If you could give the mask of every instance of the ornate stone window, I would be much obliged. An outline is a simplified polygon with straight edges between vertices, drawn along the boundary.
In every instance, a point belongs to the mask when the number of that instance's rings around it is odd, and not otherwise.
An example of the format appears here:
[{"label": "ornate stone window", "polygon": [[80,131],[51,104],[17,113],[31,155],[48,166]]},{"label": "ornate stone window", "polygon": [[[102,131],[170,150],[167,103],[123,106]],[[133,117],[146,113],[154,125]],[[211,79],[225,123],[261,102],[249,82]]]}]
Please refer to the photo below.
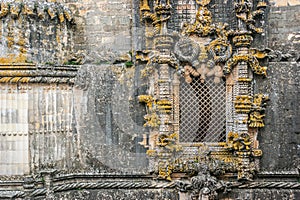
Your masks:
[{"label": "ornate stone window", "polygon": [[196,16],[193,21],[184,23],[179,33],[169,33],[167,27],[171,14],[172,6],[170,1],[157,0],[150,6],[147,0],[141,0],[140,7],[141,18],[145,26],[145,51],[137,52],[136,58],[142,61],[147,61],[142,73],[148,80],[148,93],[139,97],[139,101],[147,104],[147,113],[145,126],[149,127],[149,136],[150,140],[148,153],[152,170],[157,173],[158,177],[170,180],[175,173],[179,173],[187,177],[191,174],[207,173],[198,169],[198,165],[205,165],[206,169],[219,175],[232,174],[240,180],[251,180],[255,172],[259,169],[258,159],[262,152],[258,149],[257,133],[259,127],[263,127],[264,108],[267,97],[262,94],[254,94],[253,85],[254,74],[266,76],[266,67],[260,66],[257,55],[253,53],[250,49],[254,34],[262,33],[262,29],[255,26],[253,16],[263,14],[266,3],[262,1],[258,2],[256,10],[254,10],[252,1],[234,1],[232,7],[235,11],[238,22],[238,28],[232,31],[226,23],[213,22],[212,14],[208,7],[210,0],[195,1],[197,8]]}]

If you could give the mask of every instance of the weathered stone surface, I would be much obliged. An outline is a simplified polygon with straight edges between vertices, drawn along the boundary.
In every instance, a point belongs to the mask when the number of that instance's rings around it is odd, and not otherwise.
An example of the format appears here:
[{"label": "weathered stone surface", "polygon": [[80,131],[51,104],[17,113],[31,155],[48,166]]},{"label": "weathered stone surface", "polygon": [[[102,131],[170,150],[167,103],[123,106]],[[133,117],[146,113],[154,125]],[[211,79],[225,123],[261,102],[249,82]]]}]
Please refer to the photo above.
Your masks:
[{"label": "weathered stone surface", "polygon": [[121,55],[127,54],[128,52],[132,50],[132,41],[131,37],[132,33],[132,3],[130,0],[126,0],[121,2],[117,0],[104,0],[100,1],[94,0],[82,0],[78,1],[68,1],[66,3],[74,13],[75,24],[77,24],[76,31],[74,38],[75,46],[74,45],[75,52],[78,51],[85,56],[85,62],[88,63],[100,64],[111,63]]},{"label": "weathered stone surface", "polygon": [[271,7],[268,16],[269,31],[266,39],[268,42],[267,47],[275,51],[274,57],[270,57],[270,61],[278,61],[269,63],[268,77],[258,81],[255,87],[257,92],[261,92],[269,94],[270,101],[268,103],[268,109],[266,109],[266,127],[261,130],[259,137],[260,144],[264,153],[263,157],[261,161],[263,171],[297,171],[299,168],[300,152],[300,140],[299,131],[300,127],[299,106],[300,89],[299,82],[300,73],[299,68],[299,26],[294,26],[299,23],[299,6],[288,6],[286,7]]},{"label": "weathered stone surface", "polygon": [[76,52],[73,51],[74,47],[74,23],[73,14],[71,10],[62,4],[52,2],[40,1],[1,1],[1,21],[0,26],[1,30],[0,49],[1,47],[0,58],[0,63],[7,63],[19,62],[27,63],[60,64],[67,63]]},{"label": "weathered stone surface", "polygon": [[284,6],[293,6],[298,5],[300,4],[299,0],[270,0],[270,4],[273,6],[281,7]]},{"label": "weathered stone surface", "polygon": [[[5,199],[17,198],[50,199],[191,199],[187,194],[168,186],[168,181],[156,182],[149,172],[149,158],[146,152],[148,148],[146,135],[148,128],[143,127],[146,109],[138,100],[138,96],[146,93],[149,88],[141,72],[146,63],[135,61],[135,51],[144,50],[144,26],[139,15],[139,0],[64,0],[58,1],[38,1],[54,10],[59,4],[69,8],[74,20],[60,20],[58,12],[52,16],[51,11],[42,10],[43,19],[27,14],[22,10],[19,14],[11,13],[1,17],[0,63],[35,63],[48,70],[38,72],[34,84],[20,81],[21,73],[16,77],[3,75],[0,87],[1,112],[0,141],[0,198]],[[270,99],[266,108],[265,127],[260,129],[258,139],[263,155],[260,161],[260,171],[257,175],[255,182],[245,183],[232,182],[234,186],[228,186],[230,193],[219,194],[218,199],[300,199],[299,182],[300,151],[299,80],[300,37],[299,20],[299,1],[293,0],[270,1],[271,7],[265,15],[266,19],[257,22],[260,26],[265,26],[265,35],[255,37],[254,46],[260,49],[266,49],[271,53],[260,62],[268,67],[268,75],[265,79],[255,76],[254,92],[268,94]],[[193,22],[197,8],[195,1],[175,0],[172,3],[174,10],[167,27],[170,32],[180,30],[183,22]],[[214,22],[229,22],[229,29],[235,29],[238,25],[234,10],[233,1],[212,0],[208,8],[212,11]],[[78,70],[70,66],[64,66],[73,72],[70,73],[54,64],[80,64]],[[26,5],[37,1],[23,1]],[[123,186],[118,185],[124,180],[128,181]],[[234,175],[224,179],[235,179]],[[5,11],[2,4],[1,11]],[[76,74],[75,84],[73,79]]]},{"label": "weathered stone surface", "polygon": [[[118,190],[86,190],[72,191],[53,195],[54,199],[60,199],[64,200],[69,199],[84,199],[105,200],[112,200],[116,199],[129,200],[136,199],[151,200],[155,199],[168,200],[175,200],[179,199],[178,194],[175,193],[171,190],[154,190],[150,189],[142,190],[125,190],[120,189]],[[37,200],[43,199],[44,198],[33,198]]]},{"label": "weathered stone surface", "polygon": [[269,94],[270,101],[268,103],[268,108],[266,111],[266,127],[261,130],[259,138],[260,144],[264,153],[262,160],[262,170],[267,171],[295,170],[299,167],[300,145],[299,146],[300,137],[299,133],[300,127],[299,105],[300,89],[299,81],[300,67],[299,63],[291,62],[282,62],[278,63],[272,62],[269,65],[268,78],[259,81],[256,86],[257,91]]},{"label": "weathered stone surface", "polygon": [[143,171],[147,169],[146,149],[138,143],[144,139],[142,133],[144,132],[143,119],[144,107],[138,103],[138,96],[143,90],[135,67],[126,68],[125,65],[111,66],[107,65],[103,66],[88,65],[82,67],[79,72],[78,80],[75,84],[75,95],[74,99],[75,105],[75,113],[77,134],[80,139],[80,143],[82,154],[81,159],[85,160],[87,167],[90,167],[97,171],[108,170],[121,172],[130,171]]},{"label": "weathered stone surface", "polygon": [[221,195],[221,198],[219,199],[226,199],[245,200],[250,200],[269,199],[298,199],[300,196],[300,191],[298,190],[293,191],[289,190],[285,190],[267,189],[257,189],[243,190],[240,189],[233,191],[228,194]]},{"label": "weathered stone surface", "polygon": [[268,23],[269,29],[266,40],[268,40],[268,45],[267,47],[277,52],[278,56],[280,57],[279,60],[288,61],[295,61],[299,62],[300,54],[299,55],[300,47],[300,27],[296,25],[300,23],[299,19],[299,10],[300,6],[298,4],[297,6],[277,7],[271,7],[268,16]]}]

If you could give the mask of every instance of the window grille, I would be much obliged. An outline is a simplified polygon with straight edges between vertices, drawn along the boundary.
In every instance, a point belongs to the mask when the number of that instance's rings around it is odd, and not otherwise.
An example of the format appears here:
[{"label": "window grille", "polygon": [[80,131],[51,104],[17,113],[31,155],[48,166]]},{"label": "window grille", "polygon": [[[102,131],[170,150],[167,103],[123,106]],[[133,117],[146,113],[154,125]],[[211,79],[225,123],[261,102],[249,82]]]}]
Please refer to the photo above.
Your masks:
[{"label": "window grille", "polygon": [[188,83],[182,78],[180,82],[180,93],[179,97],[180,105],[180,142],[218,142],[225,141],[226,137],[226,91],[225,82],[215,83],[211,77],[206,78],[205,82],[201,82],[200,77],[194,77],[192,82]]}]

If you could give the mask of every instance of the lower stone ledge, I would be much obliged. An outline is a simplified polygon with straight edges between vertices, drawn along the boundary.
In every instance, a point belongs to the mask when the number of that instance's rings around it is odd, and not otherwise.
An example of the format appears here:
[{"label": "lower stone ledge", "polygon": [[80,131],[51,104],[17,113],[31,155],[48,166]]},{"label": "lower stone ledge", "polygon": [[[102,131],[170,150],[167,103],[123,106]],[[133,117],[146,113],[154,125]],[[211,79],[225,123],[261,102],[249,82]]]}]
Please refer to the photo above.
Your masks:
[{"label": "lower stone ledge", "polygon": [[17,196],[21,196],[25,193],[24,192],[20,191],[1,191],[0,189],[0,199],[11,199]]},{"label": "lower stone ledge", "polygon": [[295,177],[300,178],[300,174],[298,170],[294,170],[290,171],[264,171],[257,173],[258,177]]},{"label": "lower stone ledge", "polygon": [[[86,199],[107,199],[101,194],[107,194],[108,199],[121,199],[146,199],[140,194],[146,191],[148,199],[173,199],[171,200],[182,199],[179,197],[188,197],[188,199],[196,193],[202,194],[205,188],[212,190],[214,189],[208,182],[204,182],[203,185],[193,185],[193,178],[186,178],[178,180],[170,181],[155,179],[151,176],[146,174],[118,174],[114,173],[110,174],[94,174],[90,173],[86,174],[55,174],[55,171],[47,171],[38,176],[33,177],[29,176],[23,177],[23,180],[0,180],[0,199],[42,199],[45,197],[55,199],[60,199],[62,196],[67,195],[66,199],[70,199],[82,192],[88,196]],[[293,196],[300,195],[300,182],[296,179],[292,179],[295,181],[283,181],[288,179],[279,178],[275,179],[271,175],[280,174],[283,178],[285,173],[276,173],[264,172],[259,174],[265,178],[259,178],[254,181],[249,181],[245,182],[218,180],[225,187],[221,190],[217,183],[212,195],[220,199],[235,199],[241,196],[244,192],[254,195],[260,194],[263,195],[263,191],[267,191],[273,195],[273,191],[282,191],[282,195],[288,192]],[[166,195],[171,198],[163,198]],[[297,173],[293,173],[296,178]],[[179,183],[188,183],[183,185]],[[185,185],[190,187],[181,187]],[[131,195],[126,196],[127,193]]]},{"label": "lower stone ledge", "polygon": [[[90,195],[103,194],[107,193],[107,195],[115,198],[126,193],[133,195],[133,196],[128,195],[125,199],[129,199],[134,197],[137,199],[143,199],[140,193],[146,192],[151,198],[158,194],[161,195],[157,199],[165,199],[160,197],[164,195],[170,196],[173,199],[180,199],[180,196],[189,196],[190,192],[179,191],[176,185],[176,181],[169,182],[165,181],[151,181],[147,180],[143,181],[124,181],[116,179],[112,181],[103,181],[99,180],[95,182],[80,182],[75,180],[71,183],[65,184],[61,180],[60,184],[56,183],[55,185],[48,184],[44,182],[44,186],[37,188],[33,188],[29,190],[0,190],[0,199],[24,199],[29,197],[31,199],[39,199],[46,196],[47,197],[51,196],[55,199],[65,194],[69,197],[65,199],[73,199],[72,195],[68,196],[70,194],[84,193]],[[234,182],[230,185],[226,193],[220,193],[218,196],[219,199],[225,199],[240,196],[246,193],[258,195],[260,192],[262,196],[264,191],[269,191],[270,195],[274,191],[279,191],[285,194],[287,192],[294,196],[300,195],[300,182],[278,182],[274,181],[270,182],[256,181],[246,183]],[[94,199],[101,199],[100,197]],[[279,196],[279,193],[275,194]],[[92,198],[90,197],[85,199]]]}]

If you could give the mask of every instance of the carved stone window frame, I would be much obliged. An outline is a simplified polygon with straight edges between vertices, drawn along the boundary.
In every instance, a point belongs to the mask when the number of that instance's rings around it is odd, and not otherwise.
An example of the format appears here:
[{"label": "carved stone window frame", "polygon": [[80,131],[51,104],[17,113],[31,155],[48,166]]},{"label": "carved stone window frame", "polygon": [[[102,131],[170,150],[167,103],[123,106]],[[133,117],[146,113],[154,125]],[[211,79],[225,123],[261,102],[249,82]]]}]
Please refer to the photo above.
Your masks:
[{"label": "carved stone window frame", "polygon": [[[209,172],[216,176],[237,176],[237,180],[252,180],[255,174],[259,169],[259,158],[262,153],[257,138],[258,128],[263,127],[264,107],[267,96],[263,94],[254,94],[253,85],[254,78],[253,73],[265,76],[267,68],[260,66],[258,59],[263,58],[263,54],[250,48],[255,34],[263,33],[263,29],[256,27],[254,18],[263,14],[267,4],[263,1],[254,2],[250,0],[240,1],[234,1],[233,4],[238,22],[238,28],[230,31],[225,23],[212,23],[212,15],[208,8],[209,0],[196,0],[198,7],[195,21],[190,24],[184,24],[180,34],[168,33],[167,24],[172,12],[172,6],[169,0],[156,0],[151,8],[148,0],[140,0],[140,18],[145,26],[145,50],[136,54],[136,60],[148,61],[142,72],[143,76],[148,78],[148,94],[139,96],[140,102],[146,103],[147,111],[145,126],[149,127],[149,149],[147,153],[150,157],[150,169],[156,173],[158,178],[170,180],[178,173],[182,176],[187,177],[199,172],[199,165],[205,165]],[[215,78],[226,77],[226,142],[216,143],[179,143],[179,115],[179,76],[183,75],[187,81],[191,81],[191,76],[203,78],[208,72],[201,68],[201,61],[205,61],[207,65],[218,68],[214,74]],[[187,54],[179,47],[189,45],[191,52]],[[234,44],[235,51],[231,52]],[[209,60],[204,56],[210,55]],[[256,10],[252,7],[256,4]]]}]

